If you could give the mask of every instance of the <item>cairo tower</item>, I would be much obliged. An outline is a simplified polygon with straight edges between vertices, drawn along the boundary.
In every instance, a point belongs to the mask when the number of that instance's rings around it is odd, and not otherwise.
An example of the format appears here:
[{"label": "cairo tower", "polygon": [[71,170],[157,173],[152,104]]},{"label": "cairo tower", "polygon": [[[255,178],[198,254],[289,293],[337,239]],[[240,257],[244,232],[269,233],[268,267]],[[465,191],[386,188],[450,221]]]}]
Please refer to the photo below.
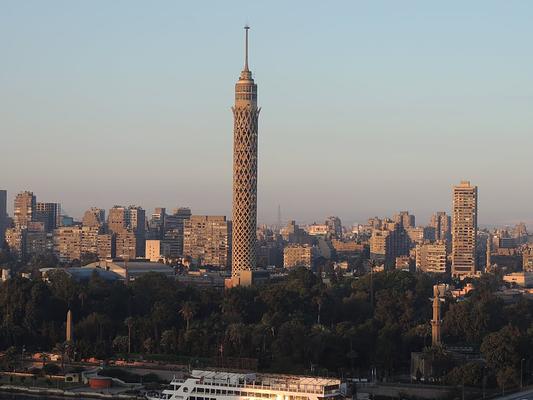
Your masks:
[{"label": "cairo tower", "polygon": [[254,82],[251,72],[248,67],[248,33],[249,27],[245,25],[245,60],[244,67],[235,86],[235,104],[232,108],[234,118],[233,173],[232,261],[232,279],[235,284],[247,285],[251,283],[251,272],[256,268],[256,236],[257,214],[257,174],[258,152],[258,118],[260,110],[257,106],[257,86]]}]

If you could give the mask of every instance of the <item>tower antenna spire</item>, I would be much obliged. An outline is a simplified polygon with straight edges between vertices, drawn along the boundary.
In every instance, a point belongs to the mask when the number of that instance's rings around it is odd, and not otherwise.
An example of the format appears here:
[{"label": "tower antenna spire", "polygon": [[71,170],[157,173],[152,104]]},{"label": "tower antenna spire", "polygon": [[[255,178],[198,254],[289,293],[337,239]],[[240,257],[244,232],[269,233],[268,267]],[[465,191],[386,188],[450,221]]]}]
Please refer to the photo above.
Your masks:
[{"label": "tower antenna spire", "polygon": [[244,71],[249,71],[248,64],[248,32],[250,28],[248,24],[247,23],[244,27],[245,31],[245,58]]}]

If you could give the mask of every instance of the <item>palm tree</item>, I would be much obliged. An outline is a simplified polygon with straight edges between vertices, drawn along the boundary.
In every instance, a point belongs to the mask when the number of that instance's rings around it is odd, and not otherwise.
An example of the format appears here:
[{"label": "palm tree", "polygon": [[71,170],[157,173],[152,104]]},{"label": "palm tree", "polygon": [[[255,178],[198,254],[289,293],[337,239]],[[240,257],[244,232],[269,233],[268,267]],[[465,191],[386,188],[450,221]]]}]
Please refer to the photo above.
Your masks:
[{"label": "palm tree", "polygon": [[81,291],[78,296],[79,299],[81,303],[81,307],[83,310],[85,302],[86,301],[88,296],[86,292],[87,291]]},{"label": "palm tree", "polygon": [[131,337],[132,329],[134,324],[134,320],[132,317],[128,317],[125,319],[125,323],[128,328],[128,354],[132,353],[131,352]]},{"label": "palm tree", "polygon": [[324,303],[325,297],[323,291],[319,291],[321,292],[313,299],[315,303],[317,306],[317,325],[321,325],[321,315],[322,307]]},{"label": "palm tree", "polygon": [[190,323],[195,314],[195,310],[194,305],[190,302],[185,302],[181,307],[179,314],[185,319],[186,323],[186,329],[187,333],[189,331]]},{"label": "palm tree", "polygon": [[57,343],[54,348],[53,351],[56,353],[60,354],[61,358],[61,368],[64,372],[64,366],[65,356],[67,352],[67,347],[66,343]]}]

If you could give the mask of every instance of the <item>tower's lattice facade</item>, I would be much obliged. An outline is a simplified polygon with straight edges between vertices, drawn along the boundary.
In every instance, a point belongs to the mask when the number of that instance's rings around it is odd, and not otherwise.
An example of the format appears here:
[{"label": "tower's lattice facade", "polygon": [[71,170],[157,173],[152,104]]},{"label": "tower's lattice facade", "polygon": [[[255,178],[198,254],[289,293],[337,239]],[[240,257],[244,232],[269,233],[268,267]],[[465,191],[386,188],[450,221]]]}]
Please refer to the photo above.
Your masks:
[{"label": "tower's lattice facade", "polygon": [[256,236],[257,214],[257,182],[258,118],[260,110],[257,106],[257,86],[254,82],[251,72],[248,67],[248,33],[249,27],[245,26],[245,63],[239,79],[235,86],[235,104],[232,108],[234,117],[233,190],[233,213],[232,221],[233,225],[232,240],[232,276],[237,279],[242,271],[252,271],[256,265]]}]

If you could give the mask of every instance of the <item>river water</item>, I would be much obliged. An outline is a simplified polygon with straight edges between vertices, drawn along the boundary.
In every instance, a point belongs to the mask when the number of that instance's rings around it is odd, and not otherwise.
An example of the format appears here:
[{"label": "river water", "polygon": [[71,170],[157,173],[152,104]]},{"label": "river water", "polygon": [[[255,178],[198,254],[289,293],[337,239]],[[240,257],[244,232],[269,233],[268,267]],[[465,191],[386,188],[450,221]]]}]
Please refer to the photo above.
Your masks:
[{"label": "river water", "polygon": [[45,395],[23,394],[17,393],[1,392],[0,390],[0,400],[35,400],[39,399],[42,400],[46,399],[55,400],[66,400],[70,399],[81,400],[97,400],[93,398],[90,399],[88,398],[78,397],[72,398],[60,396]]}]

